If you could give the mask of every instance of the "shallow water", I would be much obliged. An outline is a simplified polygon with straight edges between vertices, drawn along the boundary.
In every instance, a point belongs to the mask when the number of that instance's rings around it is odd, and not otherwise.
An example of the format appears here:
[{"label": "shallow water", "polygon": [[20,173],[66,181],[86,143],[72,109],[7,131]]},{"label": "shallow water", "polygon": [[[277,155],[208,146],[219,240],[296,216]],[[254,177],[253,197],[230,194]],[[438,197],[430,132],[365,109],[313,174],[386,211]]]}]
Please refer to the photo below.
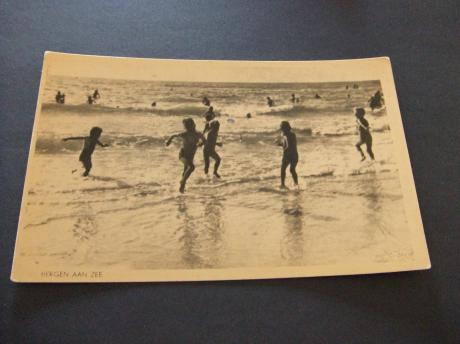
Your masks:
[{"label": "shallow water", "polygon": [[[30,167],[35,173],[30,179],[23,234],[30,237],[33,245],[22,248],[22,254],[38,264],[88,266],[104,266],[123,265],[138,269],[243,267],[250,266],[288,266],[356,262],[386,262],[397,259],[410,259],[412,252],[407,229],[397,168],[392,153],[392,142],[385,111],[367,115],[373,131],[376,162],[362,162],[353,144],[357,141],[353,116],[350,111],[353,106],[362,105],[379,86],[378,82],[361,82],[359,90],[345,90],[345,84],[266,85],[156,84],[134,81],[91,80],[91,87],[98,87],[102,95],[101,105],[89,106],[78,103],[90,89],[89,80],[54,78],[46,85],[45,104],[39,121],[36,151]],[[198,101],[206,93],[220,113],[222,147],[217,150],[222,157],[221,180],[204,177],[202,155],[199,149],[195,161],[197,168],[188,183],[185,196],[177,192],[182,165],[177,159],[179,144],[164,147],[164,140],[170,134],[181,131],[181,119],[193,114],[199,130],[203,125],[199,116],[205,109]],[[300,190],[279,190],[280,148],[273,144],[281,120],[289,120],[298,136]],[[97,125],[105,129],[100,140],[112,144],[109,148],[97,147],[94,154],[92,176],[83,179],[78,158],[81,142],[61,142],[62,137],[85,135],[91,127]],[[50,104],[57,88],[66,92],[69,105]],[[283,104],[270,110],[262,103],[266,94]],[[291,106],[287,100],[292,92],[303,98],[302,104]],[[315,103],[310,97],[319,91],[324,99]],[[150,109],[146,106],[153,97],[159,109]],[[254,118],[246,119],[243,115],[250,110]]]}]

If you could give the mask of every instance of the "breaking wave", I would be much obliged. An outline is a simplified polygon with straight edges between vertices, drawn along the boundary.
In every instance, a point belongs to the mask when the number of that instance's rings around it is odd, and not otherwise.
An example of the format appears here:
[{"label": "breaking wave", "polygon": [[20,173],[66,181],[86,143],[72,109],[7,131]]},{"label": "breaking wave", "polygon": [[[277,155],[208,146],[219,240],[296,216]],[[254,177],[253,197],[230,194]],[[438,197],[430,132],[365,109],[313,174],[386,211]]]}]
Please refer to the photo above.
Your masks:
[{"label": "breaking wave", "polygon": [[[113,107],[96,104],[91,105],[87,104],[80,104],[76,105],[68,104],[44,103],[42,106],[42,111],[55,112],[64,112],[78,114],[130,114],[128,113],[137,114],[150,114],[164,116],[202,116],[207,109],[205,106],[189,105],[181,105],[167,108],[153,107]],[[220,111],[215,111],[216,115],[220,115]]]},{"label": "breaking wave", "polygon": [[[143,135],[113,135],[104,133],[102,141],[108,144],[113,148],[143,148],[156,147],[164,145],[168,137],[167,135],[158,137]],[[272,130],[268,131],[246,131],[224,132],[219,135],[220,141],[224,143],[259,144],[271,144],[280,134],[278,130]],[[44,153],[51,154],[58,153],[73,152],[81,150],[83,143],[82,141],[62,141],[63,137],[51,136],[42,135],[37,138],[35,149],[37,153]],[[355,129],[330,133],[324,133],[316,132],[311,128],[300,128],[293,130],[296,134],[299,143],[323,137],[338,137],[356,135]],[[383,132],[389,130],[389,126],[385,125],[380,128],[374,129],[373,132]]]}]

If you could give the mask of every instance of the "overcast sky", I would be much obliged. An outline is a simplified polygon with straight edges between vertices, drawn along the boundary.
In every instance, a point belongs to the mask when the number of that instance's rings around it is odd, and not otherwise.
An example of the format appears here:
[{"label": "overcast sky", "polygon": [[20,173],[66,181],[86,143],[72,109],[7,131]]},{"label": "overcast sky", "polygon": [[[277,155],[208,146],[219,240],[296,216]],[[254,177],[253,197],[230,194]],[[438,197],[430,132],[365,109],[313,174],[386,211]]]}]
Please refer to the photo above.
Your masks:
[{"label": "overcast sky", "polygon": [[126,79],[161,81],[218,82],[313,82],[363,80],[377,80],[386,69],[387,60],[383,58],[352,60],[312,62],[279,62],[221,61],[187,60],[166,60],[108,57],[52,53],[48,52],[46,55],[48,75],[58,75],[103,78]]}]

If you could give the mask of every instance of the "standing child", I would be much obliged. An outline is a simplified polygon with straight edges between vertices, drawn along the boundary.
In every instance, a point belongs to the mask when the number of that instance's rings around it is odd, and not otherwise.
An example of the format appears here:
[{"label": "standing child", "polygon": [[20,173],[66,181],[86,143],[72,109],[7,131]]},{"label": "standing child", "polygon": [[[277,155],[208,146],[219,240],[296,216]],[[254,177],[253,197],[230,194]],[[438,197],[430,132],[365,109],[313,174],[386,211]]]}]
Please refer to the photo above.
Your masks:
[{"label": "standing child", "polygon": [[174,138],[178,137],[182,139],[183,145],[179,153],[179,159],[184,165],[184,169],[182,174],[182,178],[180,182],[180,187],[179,192],[184,193],[187,180],[195,169],[194,162],[193,162],[197,147],[200,140],[204,143],[206,143],[206,140],[202,134],[196,131],[196,127],[195,123],[192,118],[187,118],[183,120],[183,124],[185,131],[179,134],[172,135],[166,142],[166,146],[169,146]]},{"label": "standing child", "polygon": [[210,101],[207,97],[208,96],[204,96],[202,99],[202,104],[206,106],[210,106],[211,102]]},{"label": "standing child", "polygon": [[267,105],[270,107],[273,107],[275,104],[274,100],[270,97],[268,97],[270,96],[266,97],[267,101]]},{"label": "standing child", "polygon": [[99,89],[96,89],[93,94],[93,96],[92,96],[94,100],[96,100],[100,98],[100,94],[98,90]]},{"label": "standing child", "polygon": [[222,146],[222,143],[217,143],[217,139],[220,127],[220,124],[216,118],[215,120],[215,115],[212,111],[207,113],[205,118],[206,122],[204,130],[203,135],[207,135],[203,150],[204,162],[205,163],[204,170],[205,174],[208,174],[210,163],[210,158],[213,158],[215,162],[214,167],[213,175],[218,178],[220,178],[218,171],[221,162],[221,158],[217,153],[215,149],[217,145]]},{"label": "standing child", "polygon": [[357,126],[359,133],[360,137],[360,141],[356,145],[357,150],[359,151],[362,157],[361,161],[364,161],[366,158],[361,148],[361,144],[366,144],[367,152],[371,159],[374,160],[374,154],[372,150],[372,137],[370,133],[370,129],[368,121],[364,117],[366,111],[362,108],[357,108],[355,111]]},{"label": "standing child", "polygon": [[62,96],[60,91],[59,89],[56,95],[55,94],[55,99],[56,103],[61,103],[61,98]]},{"label": "standing child", "polygon": [[107,144],[102,144],[99,140],[103,130],[98,127],[93,127],[90,131],[90,135],[85,137],[72,137],[64,138],[63,141],[74,140],[84,140],[84,146],[79,158],[79,161],[81,161],[85,169],[83,176],[88,176],[90,171],[92,167],[92,163],[91,158],[93,153],[95,149],[96,143],[102,147],[107,147]]},{"label": "standing child", "polygon": [[213,106],[210,106],[206,112],[205,112],[203,116],[206,118],[209,116],[211,116],[215,117],[214,109]]},{"label": "standing child", "polygon": [[291,131],[291,127],[288,121],[282,121],[280,127],[282,134],[282,140],[279,144],[283,147],[283,154],[281,166],[281,188],[286,188],[285,184],[286,170],[289,165],[290,167],[290,172],[292,176],[295,185],[298,186],[298,177],[296,171],[296,167],[299,159],[298,155],[297,146],[296,135]]}]

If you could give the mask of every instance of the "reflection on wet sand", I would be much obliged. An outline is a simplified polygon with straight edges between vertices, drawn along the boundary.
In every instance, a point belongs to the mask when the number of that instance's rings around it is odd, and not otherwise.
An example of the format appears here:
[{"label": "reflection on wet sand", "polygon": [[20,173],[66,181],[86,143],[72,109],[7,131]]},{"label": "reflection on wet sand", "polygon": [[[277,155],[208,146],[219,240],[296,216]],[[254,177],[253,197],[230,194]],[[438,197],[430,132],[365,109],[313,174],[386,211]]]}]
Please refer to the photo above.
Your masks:
[{"label": "reflection on wet sand", "polygon": [[179,228],[179,232],[181,232],[181,236],[179,238],[180,244],[181,242],[180,248],[182,256],[182,260],[184,263],[186,268],[197,268],[202,266],[201,257],[196,253],[197,247],[196,248],[198,235],[196,226],[194,220],[189,211],[186,196],[180,196],[178,200],[178,217],[183,220],[183,224]]},{"label": "reflection on wet sand", "polygon": [[382,208],[384,193],[381,182],[378,178],[376,174],[369,174],[368,180],[358,185],[359,194],[363,196],[363,206],[367,230],[365,233],[366,241],[374,244],[383,238],[392,239],[392,235],[389,226],[389,219],[382,215],[381,207]]},{"label": "reflection on wet sand", "polygon": [[383,233],[385,232],[385,223],[380,214],[381,202],[380,195],[382,191],[381,188],[380,181],[377,179],[375,174],[370,174],[371,181],[363,183],[358,185],[360,188],[360,194],[363,194],[364,208],[366,212],[367,226],[370,229],[367,232],[367,238],[369,242],[373,242],[375,239],[375,234],[378,229]]},{"label": "reflection on wet sand", "polygon": [[385,193],[382,183],[376,174],[371,174],[369,180],[365,183],[361,184],[361,189],[364,201],[364,208],[366,212],[367,226],[366,239],[374,245],[379,245],[383,246],[383,242],[391,242],[391,249],[386,249],[384,254],[380,254],[377,258],[379,262],[386,262],[395,255],[402,256],[412,255],[412,249],[407,246],[401,239],[399,228],[394,226],[394,218],[400,218],[399,222],[405,222],[404,211],[401,206],[396,209],[391,213],[381,211],[385,206],[384,202],[388,202],[388,200],[402,199],[400,195],[395,196],[390,194]]},{"label": "reflection on wet sand", "polygon": [[297,265],[302,262],[304,254],[304,239],[303,216],[305,215],[302,206],[302,195],[300,191],[292,195],[287,195],[283,198],[281,211],[283,212],[286,226],[283,241],[284,250],[281,252],[290,265]]},{"label": "reflection on wet sand", "polygon": [[[211,268],[219,265],[219,255],[221,251],[222,241],[222,226],[221,222],[222,212],[222,205],[218,198],[211,196],[200,202],[189,199],[185,195],[178,198],[178,210],[177,217],[183,220],[178,230],[180,234],[179,238],[182,260],[186,268]],[[205,210],[202,217],[200,213],[193,217],[193,212],[197,210]]]},{"label": "reflection on wet sand", "polygon": [[204,201],[204,230],[208,240],[208,244],[207,255],[209,259],[209,267],[214,267],[219,266],[221,262],[220,257],[221,252],[222,254],[222,238],[223,232],[222,217],[222,213],[223,207],[219,197],[211,196]]}]

